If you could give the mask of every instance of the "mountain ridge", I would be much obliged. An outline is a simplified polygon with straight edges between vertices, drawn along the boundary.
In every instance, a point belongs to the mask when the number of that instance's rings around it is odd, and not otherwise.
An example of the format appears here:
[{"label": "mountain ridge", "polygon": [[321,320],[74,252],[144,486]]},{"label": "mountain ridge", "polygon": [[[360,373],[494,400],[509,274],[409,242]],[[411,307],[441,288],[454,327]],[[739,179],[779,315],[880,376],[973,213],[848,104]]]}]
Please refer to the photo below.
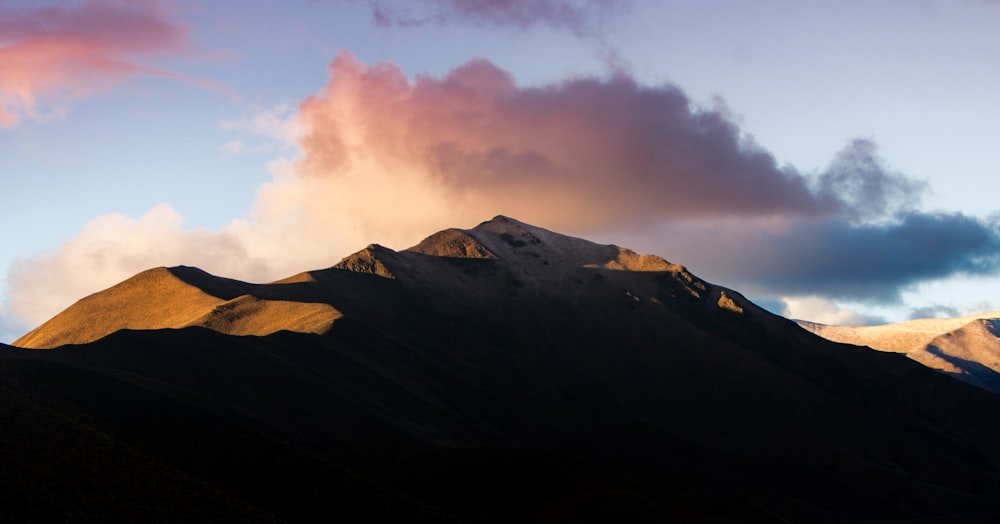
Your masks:
[{"label": "mountain ridge", "polygon": [[[695,298],[708,291],[706,284],[689,273],[685,268],[654,255],[640,255],[628,249],[612,245],[602,245],[556,233],[500,215],[469,230],[449,229],[433,234],[414,246],[398,252],[375,243],[350,255],[328,269],[297,274],[268,284],[255,284],[212,275],[198,268],[185,266],[152,268],[105,290],[86,297],[15,341],[13,346],[37,349],[49,349],[60,345],[88,343],[122,329],[171,329],[198,326],[233,335],[267,335],[281,330],[321,334],[343,315],[324,295],[328,293],[318,275],[335,270],[395,279],[397,272],[406,272],[421,279],[434,280],[437,267],[426,259],[500,261],[531,268],[509,277],[522,289],[528,279],[534,287],[550,286],[563,275],[583,268],[670,273]],[[731,290],[724,298],[719,290],[714,297],[732,311],[743,311],[736,301],[747,304],[743,296]],[[562,261],[559,267],[546,267],[555,259]],[[448,292],[457,292],[453,281]]]},{"label": "mountain ridge", "polygon": [[[81,435],[106,434],[115,442],[180,472],[167,483],[206,487],[229,495],[221,512],[236,515],[235,507],[292,522],[339,516],[351,521],[379,520],[370,512],[382,502],[337,508],[324,501],[332,492],[356,501],[394,501],[392,507],[428,521],[509,522],[649,521],[830,523],[879,521],[914,522],[965,516],[1000,517],[1000,441],[1000,397],[935,372],[901,355],[830,342],[754,305],[737,292],[703,280],[667,260],[559,234],[501,216],[473,228],[441,231],[405,251],[373,245],[345,258],[346,264],[302,273],[267,284],[240,283],[188,268],[157,271],[167,290],[194,291],[199,313],[230,302],[281,301],[321,304],[341,314],[320,334],[281,329],[262,335],[235,336],[203,324],[166,329],[120,329],[91,341],[43,350],[0,347],[0,385],[21,384],[0,407],[21,414],[24,406],[7,400],[36,395],[57,413],[79,413],[89,426]],[[28,424],[11,415],[4,438],[9,442],[32,441],[36,447],[25,468],[0,469],[0,506],[16,507],[28,486],[44,484],[45,461],[99,485],[93,469],[58,463],[61,440],[33,436],[49,423]],[[335,483],[347,469],[371,482]],[[86,322],[83,308],[63,319]],[[118,498],[142,497],[144,484]],[[271,479],[292,478],[287,488]],[[83,464],[109,460],[102,454]],[[226,443],[243,434],[240,446]]]},{"label": "mountain ridge", "polygon": [[875,350],[901,354],[932,369],[985,389],[1000,393],[1000,310],[960,317],[917,319],[903,322],[871,326],[833,326],[799,320],[795,321],[805,329],[834,342],[866,346]]}]

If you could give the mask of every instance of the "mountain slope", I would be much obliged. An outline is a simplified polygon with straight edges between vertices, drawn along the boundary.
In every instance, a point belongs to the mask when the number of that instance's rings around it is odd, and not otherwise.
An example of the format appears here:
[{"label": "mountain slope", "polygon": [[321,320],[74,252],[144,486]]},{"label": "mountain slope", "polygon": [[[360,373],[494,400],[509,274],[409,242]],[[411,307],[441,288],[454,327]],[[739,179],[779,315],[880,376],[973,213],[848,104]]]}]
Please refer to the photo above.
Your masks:
[{"label": "mountain slope", "polygon": [[1000,393],[1000,318],[976,319],[960,328],[935,337],[927,344],[906,354],[911,358],[931,368],[940,370],[957,378]]},{"label": "mountain slope", "polygon": [[[55,407],[73,406],[87,415],[96,429],[194,479],[200,479],[242,501],[266,500],[268,481],[233,468],[263,460],[271,473],[277,466],[267,458],[293,452],[310,471],[350,470],[374,483],[360,492],[400,501],[393,506],[425,518],[479,522],[679,521],[684,522],[915,522],[956,517],[985,522],[1000,515],[999,397],[936,373],[900,355],[835,344],[759,308],[734,291],[710,284],[664,259],[562,235],[500,216],[470,230],[445,230],[402,252],[372,245],[333,266],[261,286],[221,279],[190,269],[170,270],[202,293],[224,302],[241,296],[325,305],[340,313],[322,334],[293,332],[294,317],[270,316],[274,331],[264,336],[233,336],[210,325],[170,329],[153,308],[133,312],[149,321],[144,329],[121,329],[82,345],[67,345],[50,323],[32,333],[61,347],[44,351],[0,349],[0,363],[24,382],[44,390]],[[285,502],[252,506],[288,520],[310,520],[289,509],[319,507],[336,517],[327,492],[303,490],[296,504],[286,490]],[[280,447],[226,445],[228,437],[243,432]],[[89,321],[79,304],[59,316]],[[199,434],[224,435],[204,443]]]},{"label": "mountain slope", "polygon": [[[679,265],[673,265],[656,256],[640,255],[616,246],[600,245],[576,238],[556,234],[501,216],[470,231],[450,229],[431,236],[416,246],[399,253],[375,244],[344,259],[332,268],[290,277],[271,284],[252,284],[214,276],[192,267],[153,268],[97,294],[90,295],[14,342],[17,347],[45,349],[61,345],[88,343],[123,329],[144,330],[198,326],[233,335],[266,335],[282,330],[317,334],[325,332],[343,314],[336,309],[344,275],[333,275],[340,270],[394,279],[393,270],[409,276],[405,284],[420,283],[422,291],[437,293],[446,292],[448,300],[467,299],[478,291],[459,287],[469,279],[454,279],[451,270],[459,264],[467,274],[476,267],[495,272],[502,266],[520,266],[504,273],[514,287],[530,291],[544,288],[547,294],[576,293],[570,275],[593,274],[593,269],[669,273],[678,282],[679,291],[699,298],[708,288]],[[724,297],[719,289],[712,296],[737,312],[740,308],[732,299],[746,301],[733,292]],[[496,262],[500,252],[505,263]],[[482,286],[482,278],[472,282]],[[497,284],[487,279],[488,286]]]},{"label": "mountain slope", "polygon": [[341,314],[327,304],[304,301],[293,293],[286,297],[266,292],[267,287],[213,276],[198,269],[183,267],[157,268],[145,271],[107,290],[86,297],[13,343],[19,347],[46,349],[68,344],[81,344],[91,342],[123,329],[170,329],[199,326],[234,335],[265,335],[281,330],[316,333],[323,333]]},{"label": "mountain slope", "polygon": [[898,323],[872,326],[833,326],[803,321],[797,321],[803,328],[835,342],[867,346],[877,350],[904,354],[910,359],[964,381],[989,390],[1000,392],[1000,329],[996,328],[1000,320],[1000,310],[977,315],[955,318],[933,319],[921,319]]}]

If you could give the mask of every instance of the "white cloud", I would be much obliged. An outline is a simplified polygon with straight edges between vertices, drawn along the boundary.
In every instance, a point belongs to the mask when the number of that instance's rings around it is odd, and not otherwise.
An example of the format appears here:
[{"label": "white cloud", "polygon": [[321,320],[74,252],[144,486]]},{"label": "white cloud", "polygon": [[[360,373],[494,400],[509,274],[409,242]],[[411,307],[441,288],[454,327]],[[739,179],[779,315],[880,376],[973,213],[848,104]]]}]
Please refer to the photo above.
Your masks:
[{"label": "white cloud", "polygon": [[170,206],[161,203],[137,219],[115,213],[102,216],[87,223],[77,236],[65,242],[52,252],[40,254],[26,260],[15,260],[8,278],[8,303],[4,305],[20,320],[33,326],[41,323],[82,297],[115,284],[145,269],[165,265],[195,265],[220,274],[252,279],[268,274],[268,267],[263,261],[248,254],[239,238],[229,232],[187,231],[183,229],[181,216]]},{"label": "white cloud", "polygon": [[231,155],[238,155],[242,153],[247,149],[243,141],[239,140],[231,140],[221,145],[220,149],[224,152]]},{"label": "white cloud", "polygon": [[782,312],[783,316],[790,319],[801,320],[831,325],[867,325],[872,323],[873,319],[864,315],[839,306],[831,300],[815,295],[809,296],[792,296],[780,298],[785,307]]},{"label": "white cloud", "polygon": [[6,303],[0,303],[0,343],[5,343],[9,344],[28,331],[28,327],[12,315]]},{"label": "white cloud", "polygon": [[[260,137],[265,137],[283,146],[297,146],[301,133],[301,127],[298,116],[298,105],[286,101],[267,107],[256,106],[246,115],[238,119],[221,121],[220,127],[225,130],[243,132]],[[240,142],[238,139],[232,142]]]}]

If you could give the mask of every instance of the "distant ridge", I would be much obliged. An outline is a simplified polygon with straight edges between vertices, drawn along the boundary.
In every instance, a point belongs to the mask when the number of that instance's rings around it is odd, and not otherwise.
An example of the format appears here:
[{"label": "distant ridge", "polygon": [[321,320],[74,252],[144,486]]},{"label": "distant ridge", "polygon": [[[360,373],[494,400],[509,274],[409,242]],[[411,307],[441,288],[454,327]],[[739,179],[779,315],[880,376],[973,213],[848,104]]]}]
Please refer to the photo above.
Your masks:
[{"label": "distant ridge", "polygon": [[934,369],[980,387],[1000,392],[1000,310],[954,318],[930,318],[873,326],[834,326],[805,321],[797,321],[803,328],[832,341],[869,347],[881,351],[905,354],[909,358]]}]

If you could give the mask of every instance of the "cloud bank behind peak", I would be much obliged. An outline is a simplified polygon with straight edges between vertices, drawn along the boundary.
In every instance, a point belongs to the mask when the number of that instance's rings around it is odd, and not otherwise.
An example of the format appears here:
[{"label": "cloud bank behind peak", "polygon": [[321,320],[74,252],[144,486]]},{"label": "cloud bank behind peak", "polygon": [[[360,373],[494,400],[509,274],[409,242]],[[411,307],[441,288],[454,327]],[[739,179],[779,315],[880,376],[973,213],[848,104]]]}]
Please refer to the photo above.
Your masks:
[{"label": "cloud bank behind peak", "polygon": [[231,277],[261,281],[328,265],[372,241],[402,249],[447,226],[469,226],[499,213],[562,232],[590,236],[629,232],[613,241],[663,255],[723,284],[748,286],[761,294],[788,294],[897,300],[900,288],[957,273],[994,273],[1000,237],[992,224],[957,213],[926,213],[917,208],[926,185],[887,168],[870,140],[851,141],[823,173],[805,174],[777,163],[771,154],[746,136],[725,109],[696,107],[678,86],[644,86],[625,73],[576,77],[540,86],[519,86],[508,72],[486,60],[474,59],[444,75],[408,78],[395,63],[366,64],[344,51],[331,63],[328,83],[298,105],[292,135],[297,156],[272,164],[272,181],[260,187],[248,214],[217,231],[187,231],[169,205],[138,219],[100,217],[55,251],[18,262],[8,279],[11,311],[30,324],[38,324],[85,294],[106,287],[148,267],[184,263]]}]

